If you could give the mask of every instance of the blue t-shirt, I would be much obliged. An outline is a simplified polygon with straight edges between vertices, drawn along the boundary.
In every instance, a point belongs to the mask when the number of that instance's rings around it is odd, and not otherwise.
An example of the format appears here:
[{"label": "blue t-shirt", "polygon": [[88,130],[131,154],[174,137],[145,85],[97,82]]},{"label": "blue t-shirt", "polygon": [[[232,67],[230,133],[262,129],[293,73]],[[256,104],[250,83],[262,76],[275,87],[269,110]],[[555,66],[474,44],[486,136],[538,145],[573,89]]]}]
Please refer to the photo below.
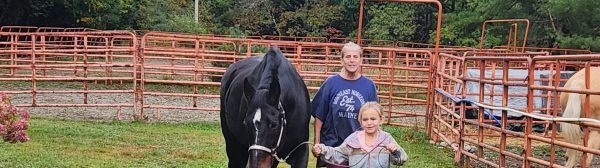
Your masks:
[{"label": "blue t-shirt", "polygon": [[346,80],[339,75],[335,75],[328,78],[322,85],[311,103],[312,107],[312,115],[316,118],[320,119],[323,123],[321,130],[320,142],[328,146],[339,146],[344,140],[348,136],[360,128],[358,117],[359,111],[363,104],[372,101],[378,101],[376,88],[373,81],[363,76],[356,80]]}]

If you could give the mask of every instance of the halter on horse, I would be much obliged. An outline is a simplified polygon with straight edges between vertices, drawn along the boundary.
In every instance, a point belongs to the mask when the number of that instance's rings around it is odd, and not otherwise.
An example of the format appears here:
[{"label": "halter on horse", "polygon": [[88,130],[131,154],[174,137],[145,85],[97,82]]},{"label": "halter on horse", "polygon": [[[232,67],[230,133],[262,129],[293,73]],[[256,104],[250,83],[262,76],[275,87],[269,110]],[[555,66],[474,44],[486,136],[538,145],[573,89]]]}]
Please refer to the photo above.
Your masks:
[{"label": "halter on horse", "polygon": [[[301,145],[308,140],[308,126],[310,117],[308,92],[304,83],[295,69],[287,60],[277,47],[273,47],[262,57],[251,57],[232,64],[227,70],[222,80],[221,91],[221,125],[226,143],[226,148],[229,161],[229,167],[270,167],[275,166],[282,160],[295,167],[306,167],[308,159],[308,149],[306,145]],[[283,160],[280,156],[286,156]]]}]

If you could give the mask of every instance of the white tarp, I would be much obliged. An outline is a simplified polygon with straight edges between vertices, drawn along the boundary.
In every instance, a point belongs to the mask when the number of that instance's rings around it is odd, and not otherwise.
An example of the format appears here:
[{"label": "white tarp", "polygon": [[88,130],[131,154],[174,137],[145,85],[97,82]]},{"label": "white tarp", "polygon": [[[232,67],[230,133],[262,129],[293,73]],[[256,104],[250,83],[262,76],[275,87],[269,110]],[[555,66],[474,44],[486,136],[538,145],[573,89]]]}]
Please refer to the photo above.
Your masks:
[{"label": "white tarp", "polygon": [[[493,85],[494,94],[498,94],[497,96],[493,96],[493,102],[491,102],[491,96],[488,96],[492,88],[492,84],[486,84],[484,89],[486,94],[484,98],[484,103],[490,104],[496,106],[502,106],[502,101],[503,85]],[[526,109],[527,105],[527,97],[519,97],[509,96],[507,104],[507,107],[515,109]],[[518,79],[522,79],[522,81],[511,81],[514,82],[520,82],[527,83],[528,71],[519,69],[509,69],[508,76],[509,78]],[[527,95],[527,87],[517,86],[509,86],[508,90],[509,94],[516,94]],[[476,82],[467,82],[467,93],[479,93],[479,84]],[[538,97],[534,97],[533,104],[534,102],[534,108],[540,108],[545,106],[546,102],[546,98]],[[473,78],[480,78],[480,69],[468,69],[466,76]],[[536,79],[540,79],[541,76],[546,79],[550,72],[548,71],[535,71]],[[561,78],[568,78],[574,71],[561,71]],[[479,95],[468,95],[466,99],[479,102]],[[496,70],[495,74],[495,78],[500,78],[504,75],[502,70]],[[523,115],[516,113],[508,112],[508,117],[519,117]],[[492,74],[491,70],[486,70],[485,73],[486,78],[491,78]],[[491,110],[495,116],[501,116],[501,110]],[[541,90],[534,90],[535,95],[543,94]],[[536,85],[542,85],[541,81],[536,81]],[[457,86],[457,91],[460,91],[460,86]],[[534,111],[534,113],[541,113],[538,111]]]}]

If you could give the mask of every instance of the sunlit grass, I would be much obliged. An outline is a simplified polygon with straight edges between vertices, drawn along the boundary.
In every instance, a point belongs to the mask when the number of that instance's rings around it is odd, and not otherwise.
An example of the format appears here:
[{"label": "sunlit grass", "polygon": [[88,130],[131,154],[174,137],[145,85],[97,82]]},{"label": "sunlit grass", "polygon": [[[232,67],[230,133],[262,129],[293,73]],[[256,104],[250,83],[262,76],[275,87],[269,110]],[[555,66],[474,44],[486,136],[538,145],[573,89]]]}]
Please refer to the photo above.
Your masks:
[{"label": "sunlit grass", "polygon": [[[226,167],[227,158],[225,154],[224,140],[218,123],[212,122],[173,124],[133,122],[104,122],[78,121],[38,118],[32,118],[31,127],[28,131],[31,139],[29,142],[16,144],[0,143],[0,167]],[[444,149],[440,149],[427,143],[428,138],[423,132],[404,128],[385,126],[385,130],[391,133],[411,157],[404,167],[455,167],[452,158],[452,154]],[[310,156],[309,167],[314,167],[314,157]],[[278,167],[289,167],[286,163]]]},{"label": "sunlit grass", "polygon": [[169,124],[163,124],[132,122],[104,122],[74,121],[34,118],[31,122],[31,127],[28,131],[31,141],[19,144],[0,143],[0,167],[194,167],[198,165],[205,167],[223,167],[226,159],[219,126],[215,123]]}]

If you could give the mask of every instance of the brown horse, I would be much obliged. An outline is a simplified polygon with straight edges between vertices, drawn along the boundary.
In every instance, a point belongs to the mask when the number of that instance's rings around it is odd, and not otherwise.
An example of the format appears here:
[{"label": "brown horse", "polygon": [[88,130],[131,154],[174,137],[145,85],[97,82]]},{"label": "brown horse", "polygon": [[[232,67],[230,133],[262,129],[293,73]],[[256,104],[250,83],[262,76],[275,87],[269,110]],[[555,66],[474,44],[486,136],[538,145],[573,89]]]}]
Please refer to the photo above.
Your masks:
[{"label": "brown horse", "polygon": [[[582,118],[584,115],[584,106],[585,94],[571,93],[562,92],[560,97],[560,101],[563,112],[563,117],[570,118]],[[582,137],[583,133],[579,125],[567,123],[563,123],[562,126],[562,134],[565,138],[565,141],[574,144],[582,145]],[[585,89],[585,69],[583,69],[574,74],[566,83],[564,87],[572,89]],[[600,95],[590,95],[590,114],[589,118],[600,119]],[[590,70],[590,90],[600,90],[600,67],[592,67]],[[588,147],[595,149],[600,149],[600,129],[590,129],[588,143]],[[568,158],[567,164],[565,166],[570,168],[575,166],[583,153],[572,149],[566,149],[566,154]],[[586,164],[589,168],[593,159],[593,154],[588,154]]]}]

